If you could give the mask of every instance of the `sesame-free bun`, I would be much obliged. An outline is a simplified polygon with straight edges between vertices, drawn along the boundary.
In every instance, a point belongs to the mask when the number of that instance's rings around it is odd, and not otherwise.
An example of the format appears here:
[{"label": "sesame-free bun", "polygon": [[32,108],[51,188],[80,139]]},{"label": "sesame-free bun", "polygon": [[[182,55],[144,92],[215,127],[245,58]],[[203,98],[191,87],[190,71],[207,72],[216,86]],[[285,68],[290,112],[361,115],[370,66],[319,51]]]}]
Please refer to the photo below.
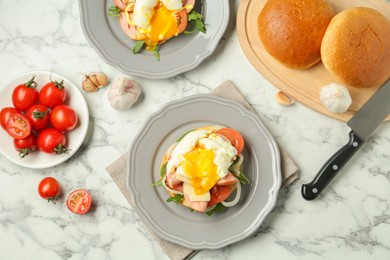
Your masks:
[{"label": "sesame-free bun", "polygon": [[335,13],[332,7],[324,0],[268,0],[259,15],[257,20],[259,36],[267,52],[281,63],[291,68],[298,69],[305,69],[310,67],[317,63],[321,60],[320,49],[322,38],[328,25]]},{"label": "sesame-free bun", "polygon": [[357,7],[343,10],[333,18],[326,31],[322,42],[321,49],[322,61],[327,70],[343,83],[350,86],[363,88],[381,86],[390,76],[390,22],[380,12],[370,8],[362,7]]}]

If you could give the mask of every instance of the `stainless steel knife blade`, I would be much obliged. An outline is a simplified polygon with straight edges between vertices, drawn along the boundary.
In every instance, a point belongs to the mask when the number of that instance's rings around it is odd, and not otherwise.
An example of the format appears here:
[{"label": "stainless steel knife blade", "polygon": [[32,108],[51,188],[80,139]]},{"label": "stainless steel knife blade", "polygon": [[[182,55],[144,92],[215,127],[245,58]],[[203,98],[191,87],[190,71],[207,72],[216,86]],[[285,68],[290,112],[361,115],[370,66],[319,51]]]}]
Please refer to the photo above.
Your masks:
[{"label": "stainless steel knife blade", "polygon": [[379,89],[363,106],[347,123],[347,124],[361,139],[366,140],[378,126],[390,113],[390,81],[389,81]]},{"label": "stainless steel knife blade", "polygon": [[301,192],[303,197],[307,200],[311,200],[316,198],[326,186],[337,174],[341,169],[358,150],[378,126],[390,113],[390,81],[389,81],[379,89],[348,122],[346,123],[352,130],[349,134],[349,141],[334,154],[322,167],[315,177],[310,183],[304,184],[302,186]]}]

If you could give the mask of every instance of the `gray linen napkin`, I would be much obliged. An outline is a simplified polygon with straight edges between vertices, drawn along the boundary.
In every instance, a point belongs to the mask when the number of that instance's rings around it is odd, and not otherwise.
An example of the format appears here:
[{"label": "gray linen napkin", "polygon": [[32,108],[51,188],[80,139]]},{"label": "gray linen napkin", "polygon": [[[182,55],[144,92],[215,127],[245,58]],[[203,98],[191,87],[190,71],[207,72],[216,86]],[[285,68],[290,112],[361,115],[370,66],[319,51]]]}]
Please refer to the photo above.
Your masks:
[{"label": "gray linen napkin", "polygon": [[[110,175],[130,204],[132,200],[126,184],[127,176],[127,163],[128,153],[125,153],[105,169]],[[152,231],[150,229],[150,232],[154,238],[169,257],[174,260],[178,260],[189,259],[197,253],[198,251],[186,248],[177,244],[165,240],[161,238]],[[247,109],[254,110],[249,104],[231,81],[227,80],[211,92],[213,94],[228,99],[237,101],[244,105]],[[297,167],[287,153],[280,148],[281,158],[282,188],[288,185],[294,181],[299,177]]]}]

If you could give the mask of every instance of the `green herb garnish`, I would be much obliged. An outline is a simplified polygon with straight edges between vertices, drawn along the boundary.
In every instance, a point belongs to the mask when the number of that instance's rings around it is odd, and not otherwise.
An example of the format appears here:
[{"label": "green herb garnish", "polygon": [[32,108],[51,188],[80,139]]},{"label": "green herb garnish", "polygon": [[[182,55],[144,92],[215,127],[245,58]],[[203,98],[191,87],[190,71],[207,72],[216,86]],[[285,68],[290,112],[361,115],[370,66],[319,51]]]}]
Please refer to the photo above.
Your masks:
[{"label": "green herb garnish", "polygon": [[225,206],[224,206],[220,203],[219,203],[211,210],[206,212],[208,216],[210,216],[215,213],[224,211],[226,209]]},{"label": "green herb garnish", "polygon": [[241,171],[240,173],[237,177],[236,175],[237,179],[241,182],[239,183],[245,184],[249,184],[250,182],[250,181]]},{"label": "green herb garnish", "polygon": [[160,61],[159,49],[159,45],[156,45],[153,51],[154,56],[158,62],[159,61]]},{"label": "green herb garnish", "polygon": [[160,169],[160,177],[163,178],[166,172],[167,164],[167,162],[163,164]]},{"label": "green herb garnish", "polygon": [[150,186],[154,187],[152,186],[162,187],[163,186],[162,179],[159,180],[155,182]]},{"label": "green herb garnish", "polygon": [[203,19],[203,15],[195,11],[191,11],[188,15],[188,22],[189,22],[194,25],[194,30],[192,31],[187,31],[187,30],[183,33],[188,34],[189,34],[199,31],[203,33],[207,32],[206,31],[205,25],[202,20]]},{"label": "green herb garnish", "polygon": [[174,195],[176,196],[171,197],[166,200],[168,202],[175,202],[176,204],[180,204],[179,203],[184,197],[184,195],[178,194]]},{"label": "green herb garnish", "polygon": [[109,9],[108,14],[109,16],[114,17],[119,17],[121,10],[120,8],[119,10],[119,8],[115,6],[111,6]]},{"label": "green herb garnish", "polygon": [[141,40],[139,42],[138,40],[132,50],[133,53],[135,54],[139,53],[142,49],[144,45],[145,41]]}]

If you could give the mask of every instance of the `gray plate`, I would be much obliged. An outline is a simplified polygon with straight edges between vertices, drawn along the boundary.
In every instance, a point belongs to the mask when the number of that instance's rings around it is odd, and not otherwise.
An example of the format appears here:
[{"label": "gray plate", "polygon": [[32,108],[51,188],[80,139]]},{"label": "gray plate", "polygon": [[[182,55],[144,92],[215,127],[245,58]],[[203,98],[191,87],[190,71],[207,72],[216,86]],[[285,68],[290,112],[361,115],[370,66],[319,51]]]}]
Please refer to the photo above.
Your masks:
[{"label": "gray plate", "polygon": [[[133,208],[151,229],[161,237],[167,240],[192,249],[214,248],[220,248],[250,236],[255,232],[276,203],[278,192],[281,184],[280,161],[278,146],[273,138],[255,113],[249,111],[237,102],[210,95],[201,95],[192,96],[169,103],[150,117],[141,128],[130,147],[128,162],[128,186],[133,199]],[[237,205],[223,212],[209,216],[203,213],[192,212],[187,208],[175,204],[166,202],[168,195],[163,188],[150,186],[159,179],[159,167],[164,154],[167,149],[176,139],[189,130],[205,125],[222,125],[236,129],[242,134],[245,141],[244,156],[244,172],[251,181],[251,185],[243,185],[242,197]]]},{"label": "gray plate", "polygon": [[172,39],[161,45],[160,52],[160,61],[156,60],[151,52],[143,51],[135,56],[131,50],[135,43],[126,36],[121,30],[118,19],[107,15],[109,7],[114,5],[112,0],[97,1],[95,0],[79,0],[79,5],[82,29],[85,35],[90,44],[95,48],[103,60],[107,63],[130,75],[139,76],[151,79],[158,79],[169,78],[192,69],[199,65],[204,59],[211,55],[216,48],[227,27],[230,13],[229,8],[229,0],[198,0],[195,6],[195,10],[203,14],[207,30],[206,34],[202,33],[196,33],[189,35],[180,35]]}]

